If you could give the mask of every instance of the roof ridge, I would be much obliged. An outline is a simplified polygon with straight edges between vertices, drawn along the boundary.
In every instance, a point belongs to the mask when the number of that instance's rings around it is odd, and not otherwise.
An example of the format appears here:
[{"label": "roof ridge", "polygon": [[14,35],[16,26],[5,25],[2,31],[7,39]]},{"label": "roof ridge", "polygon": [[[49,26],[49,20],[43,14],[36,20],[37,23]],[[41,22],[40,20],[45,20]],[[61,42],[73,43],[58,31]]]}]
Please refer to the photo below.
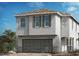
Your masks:
[{"label": "roof ridge", "polygon": [[69,16],[70,14],[64,12],[51,10],[49,9],[37,9],[35,10],[30,11],[19,13],[20,14],[27,14],[40,13],[57,13],[63,16]]}]

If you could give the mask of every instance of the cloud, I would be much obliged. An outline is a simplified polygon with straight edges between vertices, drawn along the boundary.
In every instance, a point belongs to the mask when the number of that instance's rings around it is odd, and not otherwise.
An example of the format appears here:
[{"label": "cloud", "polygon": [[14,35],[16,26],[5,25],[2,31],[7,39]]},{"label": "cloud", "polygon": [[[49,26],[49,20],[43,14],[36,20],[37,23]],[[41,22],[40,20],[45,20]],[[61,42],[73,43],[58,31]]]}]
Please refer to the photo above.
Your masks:
[{"label": "cloud", "polygon": [[[76,14],[78,12],[79,13],[78,9],[79,10],[79,3],[78,2],[65,2],[62,4],[63,7],[64,8],[65,12],[73,14],[72,13],[75,13]],[[76,12],[76,13],[75,13]]]},{"label": "cloud", "polygon": [[29,7],[33,7],[40,8],[44,7],[44,6],[43,2],[29,2],[28,5]]},{"label": "cloud", "polygon": [[65,12],[71,14],[78,22],[79,20],[79,2],[64,2],[62,5],[64,9]]},{"label": "cloud", "polygon": [[8,22],[3,22],[3,24],[6,30],[7,29],[12,29],[12,28],[11,24],[7,23]]},{"label": "cloud", "polygon": [[12,30],[12,28],[11,24],[10,24],[6,22],[2,22],[0,27],[1,27],[0,31],[0,35],[6,30],[10,30],[8,29]]},{"label": "cloud", "polygon": [[8,30],[9,29],[14,31],[15,27],[16,27],[16,23],[12,22],[12,20],[6,19],[5,18],[1,21],[3,21],[2,24],[4,30]]},{"label": "cloud", "polygon": [[70,6],[78,6],[79,8],[79,2],[63,2],[63,4],[61,4],[65,7]]},{"label": "cloud", "polygon": [[72,2],[67,4],[70,4],[68,5],[75,6],[79,6],[79,2]]},{"label": "cloud", "polygon": [[78,10],[77,9],[77,7],[71,6],[67,8],[68,13],[69,12]]},{"label": "cloud", "polygon": [[65,7],[65,11],[68,12],[79,10],[79,3],[77,2],[64,2],[62,5],[64,9]]}]

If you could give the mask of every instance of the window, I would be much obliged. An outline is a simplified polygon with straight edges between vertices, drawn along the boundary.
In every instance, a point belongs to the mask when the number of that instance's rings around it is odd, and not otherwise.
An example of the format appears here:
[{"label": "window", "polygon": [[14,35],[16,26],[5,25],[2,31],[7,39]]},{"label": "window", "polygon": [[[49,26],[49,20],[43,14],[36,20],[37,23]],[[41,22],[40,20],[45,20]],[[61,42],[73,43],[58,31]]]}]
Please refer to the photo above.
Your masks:
[{"label": "window", "polygon": [[74,38],[69,38],[71,39],[68,39],[67,43],[67,47],[68,51],[72,51],[74,47]]},{"label": "window", "polygon": [[79,39],[77,40],[78,42],[78,48],[79,46]]},{"label": "window", "polygon": [[44,19],[43,17],[44,21],[43,24],[44,22],[44,27],[49,27],[51,25],[50,21],[51,23],[50,19],[51,19],[50,15],[44,15]]},{"label": "window", "polygon": [[69,38],[69,39],[65,37],[62,37],[61,39],[61,43],[64,48],[64,52],[67,47],[67,51],[73,51],[74,45],[74,38]]},{"label": "window", "polygon": [[25,18],[21,18],[21,27],[25,27]]},{"label": "window", "polygon": [[62,37],[61,40],[62,51],[65,52],[67,49],[67,38],[66,37]]},{"label": "window", "polygon": [[73,19],[72,22],[72,30],[73,28],[74,23],[73,25]]},{"label": "window", "polygon": [[33,19],[33,27],[37,28],[42,27],[50,27],[51,25],[51,16],[49,15],[42,15],[38,16],[34,16]]},{"label": "window", "polygon": [[76,25],[76,32],[77,30],[77,23]]},{"label": "window", "polygon": [[41,25],[41,16],[34,16],[34,22],[33,20],[34,26],[35,28],[39,28]]}]

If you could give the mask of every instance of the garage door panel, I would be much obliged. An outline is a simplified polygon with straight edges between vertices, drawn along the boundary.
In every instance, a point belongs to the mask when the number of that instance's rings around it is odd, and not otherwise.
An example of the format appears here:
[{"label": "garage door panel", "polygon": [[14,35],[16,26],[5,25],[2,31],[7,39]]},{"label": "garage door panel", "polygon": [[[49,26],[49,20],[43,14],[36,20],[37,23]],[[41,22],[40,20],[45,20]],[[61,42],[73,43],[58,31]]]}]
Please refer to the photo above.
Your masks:
[{"label": "garage door panel", "polygon": [[52,50],[51,51],[52,47],[52,40],[50,39],[23,39],[22,43],[23,51],[27,51],[26,52],[30,51],[31,53],[31,51],[34,52],[51,52]]}]

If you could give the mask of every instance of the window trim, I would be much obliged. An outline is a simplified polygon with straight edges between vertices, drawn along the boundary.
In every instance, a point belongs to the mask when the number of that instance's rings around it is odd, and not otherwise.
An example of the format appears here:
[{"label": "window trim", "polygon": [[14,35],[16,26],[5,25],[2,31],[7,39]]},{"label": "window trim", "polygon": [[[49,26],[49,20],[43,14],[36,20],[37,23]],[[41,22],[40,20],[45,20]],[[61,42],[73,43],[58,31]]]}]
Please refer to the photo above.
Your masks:
[{"label": "window trim", "polygon": [[[34,16],[34,21],[33,19],[34,23],[34,27],[36,28],[40,28],[41,26],[41,20],[40,16]],[[36,26],[36,20],[40,21],[38,26]],[[39,17],[39,19],[36,19],[36,17]]]},{"label": "window trim", "polygon": [[72,19],[72,31],[74,27],[74,23]]},{"label": "window trim", "polygon": [[76,32],[77,30],[77,23],[76,25]]},{"label": "window trim", "polygon": [[[51,27],[51,15],[49,14],[45,14],[43,15],[34,15],[33,18],[33,27],[36,28],[40,28],[41,27],[46,28]],[[38,22],[39,20],[39,26],[36,26],[36,19],[37,21],[36,17],[40,17],[39,18]],[[47,17],[48,15],[48,19],[46,23],[44,16],[45,17]],[[45,24],[49,23],[48,24],[48,25]]]},{"label": "window trim", "polygon": [[[50,18],[48,14],[47,14],[43,16],[43,23],[45,28],[48,28],[49,26],[49,21],[50,23],[49,18]],[[45,21],[46,23],[45,19],[46,21],[45,17],[48,16],[48,25],[46,25],[46,24]]]},{"label": "window trim", "polygon": [[20,20],[20,26],[21,28],[25,28],[26,24],[25,23],[25,17],[21,17]]}]

